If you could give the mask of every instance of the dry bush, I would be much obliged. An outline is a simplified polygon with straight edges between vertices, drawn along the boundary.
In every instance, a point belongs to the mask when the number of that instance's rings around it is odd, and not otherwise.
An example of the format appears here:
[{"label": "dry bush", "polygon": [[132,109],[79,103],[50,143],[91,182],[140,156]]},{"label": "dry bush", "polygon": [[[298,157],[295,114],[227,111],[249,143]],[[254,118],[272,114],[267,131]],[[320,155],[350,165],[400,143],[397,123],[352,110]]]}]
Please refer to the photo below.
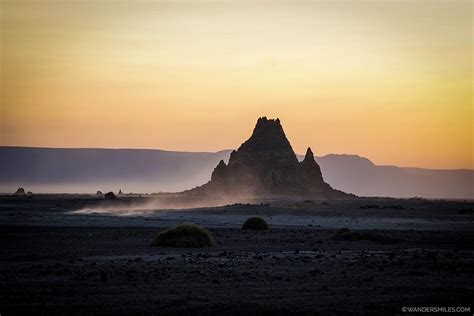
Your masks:
[{"label": "dry bush", "polygon": [[151,245],[161,247],[173,247],[192,248],[211,247],[215,245],[211,235],[206,229],[198,225],[190,223],[185,223],[166,230],[159,233],[152,242]]},{"label": "dry bush", "polygon": [[244,224],[243,223],[242,229],[259,230],[268,230],[271,228],[270,227],[265,220],[260,217],[252,217],[248,219],[247,219]]}]

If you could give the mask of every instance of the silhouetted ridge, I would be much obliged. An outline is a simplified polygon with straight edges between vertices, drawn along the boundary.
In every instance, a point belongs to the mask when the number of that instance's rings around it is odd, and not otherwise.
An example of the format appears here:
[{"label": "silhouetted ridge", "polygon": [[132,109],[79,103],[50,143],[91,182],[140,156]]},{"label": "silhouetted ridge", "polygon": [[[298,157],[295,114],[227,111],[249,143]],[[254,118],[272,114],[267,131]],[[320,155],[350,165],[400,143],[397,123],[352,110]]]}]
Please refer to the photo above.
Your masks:
[{"label": "silhouetted ridge", "polygon": [[195,194],[202,194],[215,196],[230,195],[278,196],[287,195],[310,196],[316,198],[345,198],[347,194],[333,189],[323,180],[320,168],[316,162],[312,150],[308,148],[305,158],[300,164],[284,132],[279,119],[268,119],[262,116],[258,120],[250,138],[237,149],[232,152],[227,166],[222,160],[213,171],[210,182],[189,192]]}]

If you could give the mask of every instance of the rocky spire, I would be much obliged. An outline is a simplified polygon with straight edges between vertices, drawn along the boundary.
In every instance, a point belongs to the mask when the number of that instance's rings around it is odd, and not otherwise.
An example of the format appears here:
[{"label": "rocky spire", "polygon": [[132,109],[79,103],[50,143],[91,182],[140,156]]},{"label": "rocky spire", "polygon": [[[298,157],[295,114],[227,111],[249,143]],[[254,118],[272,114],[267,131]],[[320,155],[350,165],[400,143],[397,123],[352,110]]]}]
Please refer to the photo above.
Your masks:
[{"label": "rocky spire", "polygon": [[249,151],[247,150],[256,151],[267,151],[284,152],[290,156],[295,154],[284,132],[279,119],[267,119],[266,117],[262,117],[257,120],[256,125],[250,138],[239,147],[238,152]]},{"label": "rocky spire", "polygon": [[310,147],[308,147],[305,155],[304,161],[314,161],[314,155]]},{"label": "rocky spire", "polygon": [[305,157],[301,163],[300,162],[301,171],[302,169],[302,174],[307,180],[312,181],[323,182],[322,174],[319,166],[315,160],[314,155],[310,147],[308,147],[307,150]]},{"label": "rocky spire", "polygon": [[217,165],[212,173],[211,177],[211,181],[221,181],[224,179],[226,174],[227,166],[223,160],[220,160],[219,164]]},{"label": "rocky spire", "polygon": [[301,163],[299,164],[304,165],[305,165],[311,168],[312,168],[315,166],[319,168],[314,158],[314,155],[310,147],[308,147],[306,152],[305,157]]},{"label": "rocky spire", "polygon": [[222,160],[213,171],[210,183],[197,188],[192,192],[207,195],[246,195],[265,196],[294,195],[327,198],[331,196],[345,196],[342,192],[334,190],[324,182],[319,165],[315,161],[313,153],[308,147],[305,158],[300,164],[285,134],[279,119],[269,119],[261,116],[257,121],[256,125],[250,138],[237,149],[232,152],[227,166]]}]

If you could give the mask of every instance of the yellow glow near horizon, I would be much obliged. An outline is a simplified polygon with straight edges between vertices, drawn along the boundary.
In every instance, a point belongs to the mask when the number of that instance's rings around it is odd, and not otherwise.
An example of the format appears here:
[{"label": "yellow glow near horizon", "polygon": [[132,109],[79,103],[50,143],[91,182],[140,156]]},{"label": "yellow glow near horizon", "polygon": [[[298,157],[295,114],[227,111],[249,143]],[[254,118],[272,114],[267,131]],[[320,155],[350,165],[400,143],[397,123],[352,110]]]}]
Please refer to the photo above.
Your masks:
[{"label": "yellow glow near horizon", "polygon": [[303,153],[309,145],[317,155],[332,153],[350,153],[367,157],[376,163],[437,168],[473,168],[472,97],[472,5],[470,1],[322,1],[298,3],[290,2],[238,1],[207,2],[153,1],[8,1],[1,1],[1,38],[0,145],[71,147],[148,148],[189,151],[213,151],[237,147],[249,136],[258,116],[279,117],[296,152]]}]

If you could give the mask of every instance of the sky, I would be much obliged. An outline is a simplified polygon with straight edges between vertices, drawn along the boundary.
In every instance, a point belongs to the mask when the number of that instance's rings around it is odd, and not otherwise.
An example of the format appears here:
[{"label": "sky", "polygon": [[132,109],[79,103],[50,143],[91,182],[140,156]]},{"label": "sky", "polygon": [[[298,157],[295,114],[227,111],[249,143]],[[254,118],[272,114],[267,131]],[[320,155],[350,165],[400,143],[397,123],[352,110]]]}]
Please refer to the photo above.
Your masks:
[{"label": "sky", "polygon": [[150,148],[184,151],[216,151],[237,147],[249,137],[258,117],[279,118],[296,153],[303,153],[309,145],[317,156],[332,153],[356,154],[368,158],[377,164],[443,169],[474,168],[472,91],[473,87],[473,9],[471,1],[450,0],[388,1],[182,1],[44,0],[40,1],[0,0],[0,146],[139,148]]}]

